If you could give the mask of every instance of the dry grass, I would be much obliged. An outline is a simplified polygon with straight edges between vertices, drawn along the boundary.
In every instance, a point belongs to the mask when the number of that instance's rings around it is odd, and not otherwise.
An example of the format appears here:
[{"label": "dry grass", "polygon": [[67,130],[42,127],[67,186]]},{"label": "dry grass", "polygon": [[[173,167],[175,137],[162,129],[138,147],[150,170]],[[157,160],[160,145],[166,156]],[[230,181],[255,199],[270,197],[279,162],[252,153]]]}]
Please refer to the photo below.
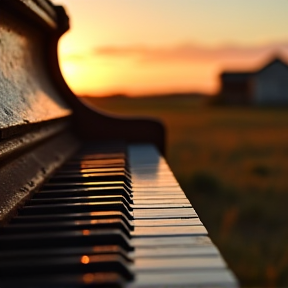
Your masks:
[{"label": "dry grass", "polygon": [[118,99],[104,99],[93,100],[99,108],[129,115],[145,115],[154,116],[162,119],[168,128],[168,152],[167,159],[185,191],[221,252],[244,286],[263,287],[288,287],[288,239],[288,116],[287,109],[265,108],[246,108],[210,107],[197,100],[183,99]]}]

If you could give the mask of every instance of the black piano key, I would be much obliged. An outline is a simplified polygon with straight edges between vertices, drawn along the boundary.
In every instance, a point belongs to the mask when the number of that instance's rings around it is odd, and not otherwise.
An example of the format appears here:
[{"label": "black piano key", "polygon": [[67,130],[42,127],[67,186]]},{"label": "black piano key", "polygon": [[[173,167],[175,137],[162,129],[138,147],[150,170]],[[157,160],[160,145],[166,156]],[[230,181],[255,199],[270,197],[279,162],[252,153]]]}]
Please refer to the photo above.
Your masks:
[{"label": "black piano key", "polygon": [[120,211],[124,213],[128,219],[132,220],[133,216],[131,212],[132,208],[119,201],[118,202],[114,201],[115,202],[99,202],[81,203],[61,204],[47,205],[43,205],[25,206],[20,210],[19,215],[37,215],[52,214],[57,213],[55,214],[66,213],[81,213],[99,211],[108,211],[113,210]]},{"label": "black piano key", "polygon": [[22,287],[37,288],[41,287],[42,288],[68,288],[93,288],[97,287],[108,288],[124,288],[127,281],[121,274],[114,272],[102,272],[100,273],[66,274],[62,275],[43,275],[39,276],[35,275],[27,277],[24,276],[11,279],[4,279],[0,280],[1,288],[17,288]]},{"label": "black piano key", "polygon": [[123,181],[118,181],[94,182],[90,182],[86,181],[88,182],[78,183],[69,182],[63,183],[47,183],[42,187],[42,191],[44,191],[54,189],[60,190],[61,189],[72,189],[70,188],[76,189],[80,189],[102,187],[112,187],[122,185],[124,186],[126,190],[131,191],[131,185],[127,185],[127,183]]},{"label": "black piano key", "polygon": [[123,249],[119,246],[115,245],[105,245],[107,246],[102,245],[102,246],[75,247],[66,247],[56,248],[46,247],[43,249],[34,249],[14,250],[10,250],[0,251],[0,257],[1,261],[5,261],[5,259],[15,259],[26,258],[24,259],[31,258],[47,257],[68,256],[90,255],[113,254],[117,254],[122,256],[127,262],[132,262],[132,258],[129,256],[128,252]]},{"label": "black piano key", "polygon": [[108,219],[112,219],[117,218],[122,220],[130,230],[134,230],[133,222],[127,218],[125,214],[119,211],[94,211],[96,212],[84,213],[74,213],[58,214],[36,215],[19,215],[13,218],[11,222],[12,224],[15,223],[27,223],[25,224],[34,223],[45,223],[66,221],[77,220],[87,220]]},{"label": "black piano key", "polygon": [[127,201],[127,199],[121,195],[113,195],[109,196],[88,196],[68,197],[58,197],[54,198],[54,197],[35,199],[34,198],[25,202],[27,206],[40,205],[44,204],[45,205],[51,204],[80,203],[101,202],[110,202],[114,201],[126,203],[124,204],[127,206],[134,203],[133,202],[131,198]]},{"label": "black piano key", "polygon": [[[57,174],[53,175],[53,179],[64,179],[64,178],[74,180],[71,178],[78,179],[88,178],[86,179],[94,178],[98,180],[97,178],[99,178],[107,176],[112,176],[110,177],[122,175],[125,176],[131,183],[131,174],[124,169],[121,168],[122,171],[98,171],[95,169],[84,169],[77,171],[73,170],[69,170],[64,173],[59,173],[59,171],[58,170]],[[101,169],[104,170],[106,169]]]},{"label": "black piano key", "polygon": [[0,235],[0,251],[13,250],[34,249],[38,249],[40,248],[45,249],[49,247],[82,247],[102,245],[118,245],[127,251],[132,251],[133,249],[128,238],[121,230],[117,229],[104,229],[100,230],[86,230],[78,231],[48,232],[11,235]]},{"label": "black piano key", "polygon": [[54,198],[69,197],[80,197],[97,196],[101,197],[102,196],[110,196],[112,197],[116,195],[120,195],[124,197],[130,203],[132,198],[131,191],[129,191],[123,187],[117,186],[111,187],[96,187],[90,188],[60,189],[62,190],[55,189],[42,191],[34,194],[32,199]]},{"label": "black piano key", "polygon": [[76,163],[66,164],[62,166],[64,167],[61,167],[61,171],[69,170],[74,169],[89,169],[108,168],[123,168],[129,172],[130,170],[128,166],[125,162],[113,163],[108,163],[110,162],[104,163],[92,163],[88,164],[80,163],[74,162]]},{"label": "black piano key", "polygon": [[120,255],[106,254],[108,255],[92,255],[72,256],[52,257],[24,259],[14,259],[2,261],[0,260],[0,277],[1,279],[5,278],[34,275],[51,275],[71,274],[109,272],[119,272],[126,280],[133,280],[133,274],[129,267],[129,263]]},{"label": "black piano key", "polygon": [[121,168],[99,168],[81,169],[61,169],[57,170],[57,175],[66,175],[82,173],[109,173],[122,172],[130,176],[131,178],[131,173],[123,167]]},{"label": "black piano key", "polygon": [[93,152],[92,150],[90,154],[88,151],[83,152],[79,152],[77,153],[73,156],[73,160],[81,160],[79,161],[88,160],[97,160],[102,159],[100,160],[107,159],[125,159],[126,157],[126,153],[121,152],[115,153],[117,152],[108,153],[98,152],[100,153],[95,153],[95,147]]},{"label": "black piano key", "polygon": [[99,174],[93,173],[95,174],[87,174],[83,175],[79,174],[73,175],[56,175],[49,180],[48,183],[72,183],[76,182],[76,183],[97,182],[104,182],[119,181],[123,181],[127,186],[131,187],[131,182],[129,178],[123,173],[116,173],[112,174],[104,173],[97,173]]},{"label": "black piano key", "polygon": [[122,231],[127,237],[131,238],[130,229],[126,225],[121,219],[101,219],[97,220],[83,220],[79,221],[79,220],[70,221],[54,222],[27,224],[11,224],[1,229],[1,235],[7,235],[18,234],[25,233],[23,234],[34,233],[50,232],[65,231],[96,230],[105,229],[118,229]]}]

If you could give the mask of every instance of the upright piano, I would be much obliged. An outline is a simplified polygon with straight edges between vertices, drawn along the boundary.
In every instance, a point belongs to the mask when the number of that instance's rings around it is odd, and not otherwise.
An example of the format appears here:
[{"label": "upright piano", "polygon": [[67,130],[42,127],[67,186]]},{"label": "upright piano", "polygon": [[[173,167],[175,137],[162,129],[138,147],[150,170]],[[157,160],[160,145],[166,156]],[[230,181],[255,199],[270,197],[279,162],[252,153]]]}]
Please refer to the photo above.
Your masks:
[{"label": "upright piano", "polygon": [[106,115],[83,103],[71,91],[65,82],[59,69],[57,51],[58,40],[69,27],[69,20],[63,7],[57,6],[46,0],[0,0],[0,225],[0,288],[31,287],[35,288],[88,287],[238,287],[238,283],[209,237],[207,232],[173,175],[165,160],[165,131],[161,123],[152,119],[135,119]]}]

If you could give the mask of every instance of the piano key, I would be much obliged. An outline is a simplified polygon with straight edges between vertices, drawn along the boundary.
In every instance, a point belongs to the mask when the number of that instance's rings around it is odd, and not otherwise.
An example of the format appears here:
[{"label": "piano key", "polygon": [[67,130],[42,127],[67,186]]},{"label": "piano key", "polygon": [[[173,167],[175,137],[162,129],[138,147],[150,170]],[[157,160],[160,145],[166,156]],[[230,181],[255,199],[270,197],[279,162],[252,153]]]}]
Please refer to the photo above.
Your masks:
[{"label": "piano key", "polygon": [[19,215],[13,218],[10,223],[27,223],[25,224],[34,223],[45,223],[66,221],[87,220],[108,219],[112,219],[117,218],[122,220],[130,230],[134,230],[133,222],[127,218],[125,214],[120,211],[95,211],[89,213],[83,212],[85,213],[75,213],[57,214],[35,215]]},{"label": "piano key", "polygon": [[82,173],[84,174],[78,173],[79,174],[58,175],[58,174],[51,178],[50,179],[48,183],[52,183],[65,182],[72,180],[74,182],[81,182],[86,181],[90,182],[95,181],[100,181],[104,182],[111,181],[123,181],[130,184],[131,183],[130,179],[130,175],[128,175],[124,172],[115,172],[111,173],[107,172],[103,173],[99,173]]},{"label": "piano key", "polygon": [[77,163],[67,165],[67,164],[62,167],[63,171],[65,170],[78,169],[89,169],[108,168],[125,168],[125,170],[130,171],[129,168],[125,162],[126,161],[121,161],[118,163],[95,163],[91,164]]},{"label": "piano key", "polygon": [[166,172],[165,174],[163,173],[159,174],[159,173],[154,174],[156,173],[136,173],[133,170],[133,179],[135,179],[135,181],[144,181],[148,180],[157,181],[169,181],[177,184],[177,182],[175,178],[174,179],[172,172],[171,174]]},{"label": "piano key", "polygon": [[126,190],[130,190],[131,189],[131,185],[128,184],[124,181],[114,181],[94,182],[90,182],[86,181],[88,182],[78,183],[73,182],[61,183],[46,183],[42,188],[43,191],[54,189],[58,189],[56,190],[63,189],[72,189],[70,188],[77,189],[82,189],[98,187],[112,187],[121,185],[121,186],[125,187]]},{"label": "piano key", "polygon": [[54,198],[50,197],[48,198],[32,199],[27,201],[26,204],[28,206],[39,205],[46,204],[44,205],[52,204],[79,203],[100,202],[108,202],[115,201],[119,202],[120,201],[124,203],[127,205],[133,204],[132,198],[128,198],[124,197],[121,195],[113,195],[109,196],[88,196],[68,197],[60,197]]},{"label": "piano key", "polygon": [[177,245],[185,245],[206,246],[214,246],[210,238],[206,235],[207,236],[196,236],[174,237],[158,237],[136,238],[132,238],[130,241],[131,245],[136,248],[134,249],[136,250],[140,247],[154,247],[158,246],[163,247],[169,247]]},{"label": "piano key", "polygon": [[1,288],[13,288],[17,287],[42,288],[61,288],[65,287],[82,288],[102,287],[105,288],[123,288],[127,282],[127,279],[124,279],[122,275],[118,273],[114,272],[103,272],[99,273],[85,273],[81,274],[79,273],[56,275],[40,275],[42,276],[34,275],[29,275],[29,277],[19,277],[7,280],[8,279],[2,279],[0,283],[1,283]]},{"label": "piano key", "polygon": [[33,233],[49,232],[64,231],[96,230],[97,229],[118,229],[125,233],[127,237],[130,237],[130,229],[126,225],[121,219],[117,219],[107,219],[89,220],[64,221],[55,223],[55,222],[38,223],[30,224],[15,224],[11,223],[9,226],[3,227],[1,231],[1,235],[8,235],[24,233],[24,234]]},{"label": "piano key", "polygon": [[184,208],[192,208],[191,204],[189,203],[163,203],[165,204],[157,203],[152,203],[151,201],[151,204],[131,204],[130,206],[134,209],[135,209],[134,211],[139,209],[143,210],[144,209],[154,210],[155,209],[169,209],[173,208],[177,209]]},{"label": "piano key", "polygon": [[77,256],[71,256],[53,257],[47,257],[38,259],[32,258],[31,259],[5,260],[3,264],[0,258],[0,276],[1,278],[25,276],[34,275],[49,275],[73,273],[88,273],[111,272],[118,272],[128,280],[132,280],[134,275],[130,268],[129,262],[128,262],[120,255],[106,254],[108,255],[82,255],[81,257]]},{"label": "piano key", "polygon": [[203,236],[208,234],[207,230],[206,229],[203,225],[199,225],[197,226],[174,226],[154,227],[152,230],[151,227],[140,227],[136,226],[131,234],[133,238],[140,237],[162,237],[167,236],[171,237],[190,236]]},{"label": "piano key", "polygon": [[210,270],[202,269],[204,270],[190,271],[169,271],[169,274],[165,271],[149,272],[144,272],[137,274],[135,281],[127,285],[127,288],[148,288],[146,287],[155,288],[165,287],[170,288],[193,288],[197,287],[208,288],[215,287],[230,288],[234,288],[238,287],[232,274],[228,269],[224,269]]},{"label": "piano key", "polygon": [[150,168],[148,169],[139,167],[137,168],[131,168],[130,170],[130,174],[134,173],[133,174],[133,178],[141,180],[142,179],[146,179],[146,177],[152,177],[155,179],[168,178],[169,176],[171,180],[175,180],[177,182],[176,178],[175,178],[173,173],[169,170],[164,169],[158,170],[155,172],[151,173],[151,169]]},{"label": "piano key", "polygon": [[184,193],[179,186],[168,186],[166,187],[163,185],[159,186],[149,186],[133,187],[133,193],[136,194],[139,192],[144,192],[161,193],[159,192],[166,193],[175,193],[184,194]]},{"label": "piano key", "polygon": [[116,195],[120,195],[126,198],[127,201],[131,201],[131,196],[132,198],[131,192],[123,187],[119,186],[112,186],[110,187],[94,187],[88,188],[62,189],[58,190],[58,189],[47,190],[36,193],[33,195],[33,199],[51,198],[72,197],[80,197],[84,196],[103,197],[103,196],[112,197]]},{"label": "piano key", "polygon": [[153,247],[136,247],[138,248],[134,251],[129,253],[134,256],[135,259],[142,258],[154,258],[154,257],[158,258],[162,257],[166,258],[175,257],[203,257],[210,256],[208,257],[216,256],[216,258],[219,254],[219,252],[217,248],[213,246],[194,246],[190,244],[188,245],[179,245],[175,244],[175,245],[167,247],[151,246]]},{"label": "piano key", "polygon": [[151,205],[151,208],[153,208],[153,206],[163,204],[163,205],[167,204],[172,205],[169,203],[173,203],[173,205],[180,204],[187,205],[188,207],[192,207],[188,199],[186,198],[179,198],[173,199],[175,198],[169,198],[171,199],[164,198],[144,199],[135,198],[133,197],[134,208],[135,206],[144,205]]},{"label": "piano key", "polygon": [[0,235],[0,251],[4,249],[4,251],[10,249],[18,250],[29,249],[34,249],[50,247],[71,247],[80,246],[84,247],[88,246],[105,245],[103,246],[112,245],[118,245],[127,251],[132,251],[133,249],[128,238],[121,230],[117,229],[102,229],[100,230],[93,230],[71,231],[44,233],[35,233],[12,235]]},{"label": "piano key", "polygon": [[194,209],[192,208],[184,208],[180,209],[176,208],[170,208],[168,209],[136,209],[133,211],[134,217],[135,220],[142,219],[160,219],[179,218],[189,218],[198,217]]},{"label": "piano key", "polygon": [[119,168],[99,168],[81,169],[70,169],[64,170],[66,169],[57,170],[57,175],[69,175],[73,174],[90,173],[109,173],[122,172],[131,176],[131,173],[123,167]]},{"label": "piano key", "polygon": [[136,258],[135,260],[133,269],[138,272],[141,271],[149,272],[149,271],[154,273],[158,271],[166,271],[168,275],[170,271],[176,271],[174,270],[183,271],[192,271],[196,269],[221,269],[226,268],[225,262],[219,257],[210,256],[204,257],[183,257],[176,256],[178,257],[158,257],[160,258],[153,257],[149,258],[143,257]]},{"label": "piano key", "polygon": [[137,220],[133,220],[135,227],[156,227],[161,226],[159,227],[170,226],[192,226],[203,225],[199,218],[193,218],[181,219],[183,218],[177,219],[151,219],[145,220],[147,219]]},{"label": "piano key", "polygon": [[50,179],[50,180],[46,185],[54,184],[63,186],[68,185],[70,186],[75,183],[75,186],[89,183],[89,186],[93,186],[93,183],[102,182],[122,181],[123,182],[129,187],[131,187],[131,181],[124,175],[120,175],[120,173],[117,175],[107,175],[103,176],[83,177],[64,177],[58,178],[54,177]]},{"label": "piano key", "polygon": [[127,261],[132,262],[132,258],[128,254],[134,252],[128,252],[124,250],[119,246],[115,245],[106,246],[102,245],[101,246],[73,247],[64,247],[58,248],[50,247],[44,247],[44,249],[34,249],[14,250],[10,250],[0,251],[1,262],[7,259],[17,258],[15,259],[24,258],[34,258],[45,257],[68,256],[90,255],[113,254],[117,254],[122,256]]},{"label": "piano key", "polygon": [[[148,183],[144,181],[137,181],[137,183],[134,179],[132,185],[135,190],[135,191],[140,190],[145,188],[149,188],[151,191],[153,188],[157,188],[154,190],[159,190],[161,187],[163,192],[165,188],[166,189],[172,190],[174,187],[176,191],[178,187],[179,188],[180,188],[178,184],[174,182],[164,181],[152,181],[152,180]],[[181,192],[183,192],[182,189]]]},{"label": "piano key", "polygon": [[152,193],[136,193],[138,194],[133,194],[133,201],[144,200],[153,200],[158,201],[156,200],[164,199],[168,201],[184,199],[189,201],[186,197],[184,193],[180,194],[179,193],[172,195],[174,194],[170,194],[166,195],[163,193],[162,195],[158,193],[156,195]]},{"label": "piano key", "polygon": [[[81,161],[91,160],[116,159],[125,159],[126,157],[126,153],[113,153],[109,152],[105,153],[88,153],[87,151],[83,153],[76,153],[73,157],[73,161],[77,161],[76,160],[83,162]],[[93,147],[94,152],[95,151],[95,147]]]},{"label": "piano key", "polygon": [[[182,199],[186,199],[186,197],[184,193],[182,192],[166,192],[168,193],[162,192],[158,192],[148,191],[148,189],[145,193],[145,191],[134,193],[133,191],[133,199],[142,198],[153,199],[153,197],[158,198],[177,199],[175,198]],[[166,194],[166,198],[165,196]]]},{"label": "piano key", "polygon": [[131,212],[132,208],[127,206],[123,202],[117,201],[112,202],[100,202],[80,203],[60,204],[48,205],[44,205],[24,206],[21,210],[19,214],[22,215],[41,215],[46,214],[77,213],[81,213],[99,211],[108,211],[112,210],[120,211],[125,214],[125,215],[129,220],[133,220],[133,216]]}]

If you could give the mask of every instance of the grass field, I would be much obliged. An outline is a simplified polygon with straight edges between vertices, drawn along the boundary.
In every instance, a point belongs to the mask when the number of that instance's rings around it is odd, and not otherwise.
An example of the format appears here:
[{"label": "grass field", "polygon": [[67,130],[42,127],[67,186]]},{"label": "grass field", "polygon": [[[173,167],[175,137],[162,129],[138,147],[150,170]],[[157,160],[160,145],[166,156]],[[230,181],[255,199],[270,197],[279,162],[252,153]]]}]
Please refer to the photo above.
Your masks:
[{"label": "grass field", "polygon": [[130,99],[124,98],[98,99],[86,98],[102,110],[115,112],[126,115],[142,115],[156,117],[162,119],[168,129],[167,154],[167,159],[182,187],[207,228],[212,239],[219,248],[227,262],[240,280],[243,286],[262,287],[288,287],[288,127],[288,109],[265,108],[221,107],[208,106],[204,100],[172,97],[165,99],[154,98]]}]

